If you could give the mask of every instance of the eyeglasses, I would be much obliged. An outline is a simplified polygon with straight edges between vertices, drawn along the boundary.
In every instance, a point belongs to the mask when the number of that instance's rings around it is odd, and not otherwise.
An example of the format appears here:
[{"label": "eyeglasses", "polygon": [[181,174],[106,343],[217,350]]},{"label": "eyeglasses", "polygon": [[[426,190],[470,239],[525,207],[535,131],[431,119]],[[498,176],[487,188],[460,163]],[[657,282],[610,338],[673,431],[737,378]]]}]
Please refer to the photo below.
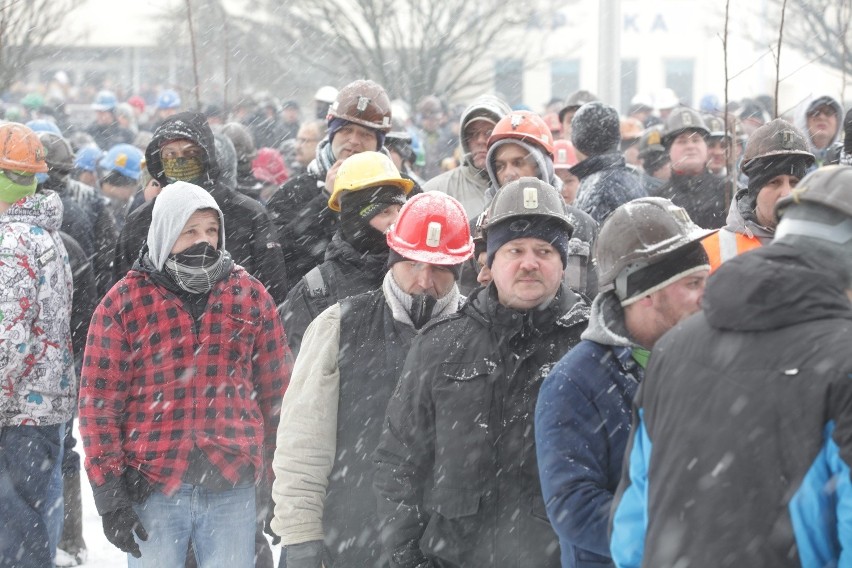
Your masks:
[{"label": "eyeglasses", "polygon": [[808,113],[808,117],[815,118],[821,115],[829,118],[837,115],[836,110],[832,107],[828,106],[818,107],[819,108],[814,109]]}]

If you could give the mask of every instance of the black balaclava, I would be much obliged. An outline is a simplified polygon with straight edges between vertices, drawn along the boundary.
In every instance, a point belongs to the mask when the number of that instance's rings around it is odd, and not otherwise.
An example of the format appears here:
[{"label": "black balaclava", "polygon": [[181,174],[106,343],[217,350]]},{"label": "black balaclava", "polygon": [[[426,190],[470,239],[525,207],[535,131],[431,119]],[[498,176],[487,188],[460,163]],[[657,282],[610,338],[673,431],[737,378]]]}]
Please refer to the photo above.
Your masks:
[{"label": "black balaclava", "polygon": [[343,192],[340,199],[340,228],[343,239],[355,248],[359,253],[386,253],[388,249],[385,234],[370,225],[370,220],[391,205],[401,205],[405,203],[406,197],[403,190],[395,186],[385,185]]}]

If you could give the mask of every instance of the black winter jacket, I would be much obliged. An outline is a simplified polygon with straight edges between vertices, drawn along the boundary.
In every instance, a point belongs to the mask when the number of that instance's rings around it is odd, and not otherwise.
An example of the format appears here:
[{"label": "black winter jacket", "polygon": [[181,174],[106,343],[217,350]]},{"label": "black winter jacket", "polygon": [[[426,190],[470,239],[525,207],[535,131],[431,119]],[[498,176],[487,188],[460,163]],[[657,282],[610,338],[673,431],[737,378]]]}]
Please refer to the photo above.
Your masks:
[{"label": "black winter jacket", "polygon": [[666,333],[655,345],[644,380],[634,402],[634,425],[627,451],[630,467],[624,466],[615,504],[611,547],[617,566],[665,568],[680,566],[775,568],[849,566],[852,547],[852,496],[849,467],[852,462],[852,307],[845,293],[849,282],[831,262],[778,241],[728,260],[709,278],[703,300],[704,309]]},{"label": "black winter jacket", "polygon": [[729,184],[726,180],[706,171],[702,174],[695,176],[685,176],[672,173],[671,179],[664,185],[656,190],[655,196],[666,198],[686,210],[693,222],[705,229],[722,228],[725,224],[727,214],[726,199],[726,188]]},{"label": "black winter jacket", "polygon": [[347,297],[360,294],[380,288],[386,272],[387,254],[361,254],[345,241],[339,231],[334,235],[325,255],[325,262],[316,267],[322,279],[322,287],[316,287],[314,280],[307,276],[302,278],[288,294],[286,300],[280,309],[283,324],[291,350],[295,357],[298,353],[304,332],[316,316],[328,307]]},{"label": "black winter jacket", "polygon": [[[223,212],[225,223],[225,245],[235,263],[240,265],[265,286],[276,303],[282,303],[286,297],[286,285],[287,277],[278,237],[266,211],[260,203],[229,188],[219,180],[219,169],[216,159],[212,132],[202,114],[185,112],[167,118],[156,132],[146,151],[147,167],[154,177],[164,186],[169,183],[164,175],[159,149],[161,142],[179,137],[191,140],[200,145],[205,153],[206,179],[201,185],[210,192]],[[132,267],[145,243],[155,199],[139,207],[129,214],[116,247],[114,270],[117,279],[122,278]]]},{"label": "black winter jacket", "polygon": [[581,180],[574,206],[590,215],[598,224],[602,224],[604,220],[614,209],[623,204],[638,198],[648,196],[637,173],[627,166],[623,155],[619,153],[612,153],[590,157],[575,165],[570,171]]},{"label": "black winter jacket", "polygon": [[82,367],[82,362],[90,321],[98,302],[98,296],[95,277],[91,262],[76,240],[66,233],[59,231],[68,254],[73,277],[73,291],[70,320],[72,344],[76,370],[79,376]]},{"label": "black winter jacket", "polygon": [[320,179],[318,174],[306,173],[289,180],[270,198],[267,208],[278,235],[288,271],[288,291],[297,284],[304,275],[314,267],[322,263],[324,255],[338,226],[338,215],[327,206],[329,195],[324,191],[325,178]]},{"label": "black winter jacket", "polygon": [[427,559],[435,566],[559,567],[560,559],[558,540],[547,519],[539,481],[534,439],[534,411],[541,382],[555,364],[577,342],[588,321],[589,305],[564,286],[550,305],[543,309],[520,312],[498,304],[494,283],[475,292],[458,313],[428,326],[414,340],[397,387],[388,407],[385,425],[375,456],[377,468],[374,484],[378,499],[379,518],[384,524],[382,539],[392,567],[416,567]]}]

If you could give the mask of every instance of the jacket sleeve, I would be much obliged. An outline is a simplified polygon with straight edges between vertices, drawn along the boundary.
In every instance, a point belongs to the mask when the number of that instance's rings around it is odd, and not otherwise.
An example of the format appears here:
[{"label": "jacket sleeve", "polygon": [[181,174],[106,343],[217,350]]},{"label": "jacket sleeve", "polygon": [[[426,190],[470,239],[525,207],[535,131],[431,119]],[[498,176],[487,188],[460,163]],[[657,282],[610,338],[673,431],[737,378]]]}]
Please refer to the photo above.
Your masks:
[{"label": "jacket sleeve", "polygon": [[85,466],[93,487],[103,486],[110,477],[121,477],[124,470],[122,419],[132,378],[132,351],[123,325],[118,314],[121,302],[116,287],[97,306],[90,325],[82,371],[79,410],[79,424],[85,452]]},{"label": "jacket sleeve", "polygon": [[[264,463],[266,467],[263,477],[270,483],[273,477],[272,467],[283,397],[290,381],[293,361],[274,301],[270,295],[261,289],[262,315],[262,330],[255,343],[253,358],[253,384],[264,423]],[[255,281],[255,285],[261,287],[260,283]]]},{"label": "jacket sleeve", "polygon": [[32,325],[38,314],[39,307],[37,301],[39,289],[37,274],[33,271],[37,265],[37,259],[20,246],[11,250],[4,248],[0,257],[0,321],[0,379],[0,399],[17,396],[11,393],[20,392],[20,382],[25,373],[26,361],[36,355],[30,352]]},{"label": "jacket sleeve", "polygon": [[287,292],[287,274],[284,257],[278,235],[266,211],[261,211],[253,216],[252,258],[256,264],[256,269],[253,275],[264,284],[277,305],[285,301]]},{"label": "jacket sleeve", "polygon": [[338,358],[340,335],[340,305],[335,304],[317,317],[307,330],[301,352],[296,361],[291,382],[284,397],[273,465],[275,476],[272,493],[275,504],[275,516],[272,522],[272,530],[280,536],[285,546],[323,539],[322,521],[327,487],[336,452],[337,416],[339,397],[339,377]]},{"label": "jacket sleeve", "polygon": [[642,562],[648,514],[648,481],[647,476],[651,453],[651,441],[644,423],[642,410],[638,402],[641,397],[641,386],[634,402],[633,425],[630,438],[625,453],[625,461],[622,470],[622,478],[613,502],[610,521],[610,546],[611,556],[617,568],[639,568]]},{"label": "jacket sleeve", "polygon": [[374,479],[374,490],[377,496],[377,510],[379,519],[384,528],[381,534],[383,547],[387,551],[392,568],[419,566],[424,560],[418,544],[429,518],[423,504],[424,489],[434,461],[435,413],[431,390],[432,379],[431,362],[443,360],[422,347],[429,342],[427,336],[416,337],[407,357],[400,380],[389,403],[384,427],[374,457],[376,472]]},{"label": "jacket sleeve", "polygon": [[129,215],[127,221],[118,236],[114,250],[112,272],[113,270],[113,280],[117,281],[124,277],[132,267],[139,253],[141,247],[135,226],[136,226],[139,208]]},{"label": "jacket sleeve", "polygon": [[551,524],[560,539],[583,549],[606,557],[610,555],[607,527],[613,495],[608,473],[610,449],[608,439],[610,434],[596,405],[571,377],[580,371],[564,358],[543,382],[536,407],[535,424],[536,449],[543,495]]},{"label": "jacket sleeve", "polygon": [[95,272],[98,293],[101,297],[105,295],[116,281],[114,267],[116,242],[119,236],[114,217],[104,203],[97,218],[94,234],[95,254],[93,260],[93,268]]}]

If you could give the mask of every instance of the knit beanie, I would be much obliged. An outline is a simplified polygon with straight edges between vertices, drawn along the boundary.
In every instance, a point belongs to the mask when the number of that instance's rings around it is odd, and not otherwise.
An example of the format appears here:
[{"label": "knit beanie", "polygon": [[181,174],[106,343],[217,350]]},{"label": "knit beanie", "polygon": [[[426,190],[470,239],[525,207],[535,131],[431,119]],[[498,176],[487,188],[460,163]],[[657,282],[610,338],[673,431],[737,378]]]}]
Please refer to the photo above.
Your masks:
[{"label": "knit beanie", "polygon": [[487,234],[487,267],[492,266],[496,253],[503,245],[515,239],[526,238],[535,238],[549,243],[556,248],[562,261],[563,268],[567,266],[567,261],[569,248],[570,232],[563,222],[556,219],[540,216],[530,216],[526,217],[514,217],[488,227]]},{"label": "knit beanie", "polygon": [[[337,132],[351,122],[339,117],[335,117],[328,122],[328,127],[327,134],[330,146],[333,141],[333,139]],[[385,132],[377,130],[369,129],[376,135],[377,143],[376,151],[380,151],[384,145],[385,137]]]},{"label": "knit beanie", "polygon": [[218,204],[209,192],[196,185],[181,181],[177,181],[165,187],[157,197],[152,208],[152,218],[147,237],[148,254],[151,261],[157,270],[161,271],[175,243],[189,218],[197,211],[203,209],[213,209],[218,212],[220,224],[219,233],[219,250],[223,250],[225,246],[225,232],[224,217]]},{"label": "knit beanie", "polygon": [[343,240],[349,243],[360,253],[377,252],[387,252],[387,247],[386,235],[369,224],[372,219],[391,205],[403,205],[407,197],[401,188],[389,185],[382,185],[353,191],[346,191],[341,194],[340,201],[340,228]]},{"label": "knit beanie", "polygon": [[749,165],[746,174],[748,178],[748,193],[751,200],[756,200],[758,193],[775,177],[781,175],[790,175],[802,179],[806,175],[809,164],[813,162],[810,157],[802,155],[776,155],[756,158]]},{"label": "knit beanie", "polygon": [[659,261],[642,268],[628,275],[622,286],[617,278],[615,290],[616,295],[621,302],[622,306],[627,306],[667,286],[672,283],[693,273],[710,269],[708,256],[701,242],[698,241],[682,247],[665,256]]},{"label": "knit beanie", "polygon": [[578,109],[571,122],[572,128],[571,139],[576,149],[586,156],[590,157],[619,151],[619,145],[621,140],[620,127],[620,118],[617,110],[613,107],[597,101],[585,104]]},{"label": "knit beanie", "polygon": [[[398,262],[405,261],[414,261],[391,249],[389,253],[387,265],[388,269]],[[456,281],[459,280],[463,264],[463,263],[453,265],[436,265],[448,270],[453,274]]]},{"label": "knit beanie", "polygon": [[[17,174],[5,171],[0,171],[0,202],[11,204],[15,203],[22,198],[34,194],[37,187],[37,182],[35,176],[31,174]],[[11,177],[15,177],[14,181]]]}]

